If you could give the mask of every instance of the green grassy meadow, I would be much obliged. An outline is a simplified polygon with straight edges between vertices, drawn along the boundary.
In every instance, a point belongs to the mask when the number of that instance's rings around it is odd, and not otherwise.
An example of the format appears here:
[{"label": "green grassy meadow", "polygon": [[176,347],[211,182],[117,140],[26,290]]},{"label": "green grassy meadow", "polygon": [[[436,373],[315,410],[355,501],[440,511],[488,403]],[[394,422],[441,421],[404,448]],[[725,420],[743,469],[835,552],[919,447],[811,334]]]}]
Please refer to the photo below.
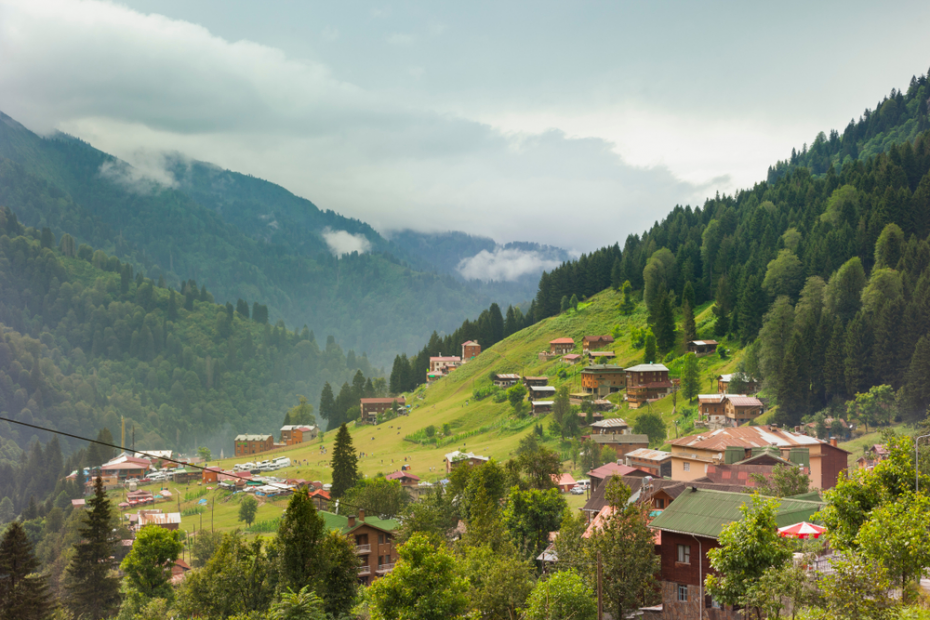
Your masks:
[{"label": "green grassy meadow", "polygon": [[[490,373],[518,373],[522,375],[545,375],[556,389],[567,383],[572,392],[581,390],[581,363],[571,367],[555,359],[540,362],[537,353],[548,349],[550,339],[569,336],[576,341],[575,352],[580,352],[584,335],[615,334],[614,350],[617,364],[626,367],[642,362],[643,351],[634,347],[629,336],[633,329],[646,327],[646,309],[641,302],[629,317],[619,314],[620,295],[609,289],[580,304],[579,308],[542,321],[503,340],[441,380],[405,395],[412,406],[410,416],[402,416],[375,426],[350,426],[354,447],[362,455],[358,465],[365,476],[394,472],[409,463],[412,473],[432,483],[445,477],[444,455],[455,450],[470,451],[502,461],[512,458],[521,439],[532,432],[536,423],[547,429],[544,443],[566,455],[560,439],[548,435],[549,416],[515,418],[508,402],[495,403],[493,397],[475,400],[473,390],[491,385]],[[272,473],[275,477],[330,481],[330,461],[335,433],[331,431],[311,442],[255,455],[252,460],[264,460],[286,455],[292,459],[292,466]],[[678,435],[690,433],[697,406],[672,395],[636,411],[624,406],[621,393],[609,397],[622,408],[608,416],[622,416],[631,426],[640,412],[651,410],[661,413],[666,423],[670,440]],[[733,371],[741,353],[731,343],[723,343],[731,352],[725,360],[717,354],[699,359],[702,392],[716,392],[716,375]],[[214,528],[229,529],[243,526],[237,519],[239,495],[228,499],[226,491],[208,491],[208,500],[215,500]],[[710,338],[713,316],[708,303],[696,310],[699,337]],[[287,499],[261,504],[256,521],[279,517]],[[436,429],[436,445],[424,445],[404,439],[433,425]],[[181,511],[195,506],[197,501],[183,502],[183,495],[199,488],[196,482],[186,486],[168,485],[182,492]],[[248,458],[227,458],[209,463],[229,469]],[[200,517],[183,517],[183,530],[199,529]],[[678,357],[666,362],[673,376],[678,376],[682,360]],[[585,474],[566,460],[562,468],[579,479]],[[583,503],[583,496],[566,495],[571,505]],[[443,425],[449,425],[449,436],[442,436]],[[210,514],[202,515],[206,527]],[[171,508],[179,509],[176,497]],[[676,356],[684,350],[681,343]]]}]

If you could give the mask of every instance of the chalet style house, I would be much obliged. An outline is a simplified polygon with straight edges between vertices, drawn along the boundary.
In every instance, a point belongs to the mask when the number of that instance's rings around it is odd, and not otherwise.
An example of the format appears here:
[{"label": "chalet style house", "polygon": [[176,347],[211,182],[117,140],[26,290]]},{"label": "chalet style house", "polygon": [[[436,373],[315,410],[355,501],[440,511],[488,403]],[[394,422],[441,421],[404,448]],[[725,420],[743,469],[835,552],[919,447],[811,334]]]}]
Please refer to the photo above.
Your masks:
[{"label": "chalet style house", "polygon": [[718,389],[718,393],[725,394],[730,392],[730,383],[736,378],[742,378],[742,385],[741,392],[748,394],[756,394],[762,386],[758,380],[743,373],[733,373],[717,376]]},{"label": "chalet style house", "polygon": [[631,408],[639,408],[648,402],[662,398],[669,394],[673,388],[673,384],[669,377],[669,369],[661,364],[640,364],[626,369],[626,398]]},{"label": "chalet style house", "polygon": [[715,465],[740,463],[765,451],[777,451],[778,456],[786,461],[810,469],[810,487],[816,489],[829,489],[835,486],[841,471],[846,471],[849,452],[838,447],[835,440],[827,442],[806,435],[768,426],[763,425],[733,428],[727,427],[701,434],[684,437],[671,441],[672,479],[686,481],[707,477],[711,467]]},{"label": "chalet style house", "polygon": [[377,398],[364,398],[360,399],[360,422],[371,424],[377,424],[377,415],[382,413],[394,407],[395,403],[399,406],[405,406],[406,402],[404,396],[399,397]]},{"label": "chalet style house", "polygon": [[364,509],[359,509],[357,513],[344,516],[325,511],[319,512],[328,531],[337,531],[355,544],[355,553],[359,558],[358,577],[360,583],[367,585],[392,571],[398,558],[397,547],[395,543],[395,533],[399,527],[399,521],[392,519],[383,519],[365,515]]},{"label": "chalet style house", "polygon": [[564,355],[570,353],[574,347],[574,341],[572,338],[564,337],[550,341],[550,355],[557,356]]},{"label": "chalet style house", "polygon": [[[694,485],[681,491],[670,505],[650,523],[650,527],[657,532],[657,547],[660,558],[659,584],[662,597],[662,606],[644,609],[642,618],[651,620],[705,618],[711,620],[741,620],[744,612],[720,604],[706,595],[704,588],[704,577],[713,572],[707,554],[709,550],[720,546],[718,539],[723,528],[730,523],[742,519],[741,507],[751,500],[751,495],[700,488]],[[808,520],[823,507],[823,503],[790,498],[781,498],[776,515],[776,525],[781,527]]]},{"label": "chalet style house", "polygon": [[480,354],[482,349],[480,344],[478,342],[470,340],[462,344],[462,354],[461,358],[464,362],[473,358]]},{"label": "chalet style house", "polygon": [[709,429],[714,430],[719,428],[740,426],[764,413],[764,404],[758,398],[750,396],[733,394],[703,394],[698,396],[699,404],[699,413],[702,422],[706,424]]},{"label": "chalet style house", "polygon": [[242,456],[246,456],[270,450],[274,447],[274,442],[273,435],[267,434],[242,434],[235,437],[235,448],[234,452],[236,457]]},{"label": "chalet style house", "polygon": [[584,336],[582,343],[582,348],[584,353],[588,353],[590,351],[596,351],[613,344],[615,339],[610,335],[596,335],[594,336]]},{"label": "chalet style house", "polygon": [[582,388],[585,393],[603,396],[618,392],[624,388],[626,382],[625,371],[622,367],[610,365],[591,365],[584,368],[581,373],[582,377]]}]

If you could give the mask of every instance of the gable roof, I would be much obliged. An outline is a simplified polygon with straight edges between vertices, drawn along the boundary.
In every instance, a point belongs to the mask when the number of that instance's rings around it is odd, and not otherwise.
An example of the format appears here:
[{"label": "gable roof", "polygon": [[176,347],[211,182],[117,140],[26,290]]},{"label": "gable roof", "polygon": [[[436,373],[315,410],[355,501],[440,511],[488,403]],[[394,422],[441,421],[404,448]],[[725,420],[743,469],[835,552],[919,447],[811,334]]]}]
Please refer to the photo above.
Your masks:
[{"label": "gable roof", "polygon": [[549,343],[550,345],[555,344],[574,344],[574,339],[567,337],[559,338],[550,341]]},{"label": "gable roof", "polygon": [[823,441],[806,435],[762,425],[750,427],[727,427],[700,434],[683,437],[669,442],[674,446],[686,447],[714,451],[723,451],[728,446],[738,446],[746,448],[759,448],[771,446],[786,447],[809,447],[817,445],[830,445]]},{"label": "gable roof", "polygon": [[595,342],[599,341],[604,342],[614,342],[614,339],[612,335],[584,335],[584,340]]},{"label": "gable roof", "polygon": [[619,475],[623,476],[640,470],[636,468],[614,462],[610,462],[586,473],[586,475],[593,478],[604,479],[612,476]]},{"label": "gable roof", "polygon": [[628,372],[668,372],[668,368],[662,364],[640,364],[624,369]]},{"label": "gable roof", "polygon": [[462,344],[462,346],[474,345],[478,345],[479,343],[475,341],[471,340],[468,341]]},{"label": "gable roof", "polygon": [[396,471],[392,473],[385,476],[385,479],[390,480],[399,480],[408,479],[418,481],[421,479],[419,477],[411,473],[400,471]]},{"label": "gable roof", "polygon": [[661,461],[669,459],[672,453],[663,451],[646,448],[640,448],[627,453],[625,456],[629,458],[638,458],[657,461]]},{"label": "gable roof", "polygon": [[[727,524],[742,519],[741,507],[751,502],[752,496],[745,493],[736,493],[698,488],[686,490],[666,509],[651,522],[650,526],[654,529],[685,534],[690,534],[716,539]],[[811,517],[821,509],[823,503],[781,497],[776,516],[776,525],[780,527],[804,521],[810,521]]]},{"label": "gable roof", "polygon": [[326,529],[330,531],[336,530],[343,534],[348,534],[362,526],[367,525],[373,528],[389,533],[395,532],[399,527],[399,521],[395,519],[383,519],[379,517],[369,516],[366,515],[364,520],[356,519],[354,526],[349,527],[348,522],[348,517],[343,515],[339,515],[326,511],[317,511],[323,518]]},{"label": "gable roof", "polygon": [[590,426],[593,428],[625,428],[629,425],[621,418],[607,418],[600,421],[592,423]]},{"label": "gable roof", "polygon": [[735,407],[762,407],[763,403],[757,397],[729,395],[725,399]]}]

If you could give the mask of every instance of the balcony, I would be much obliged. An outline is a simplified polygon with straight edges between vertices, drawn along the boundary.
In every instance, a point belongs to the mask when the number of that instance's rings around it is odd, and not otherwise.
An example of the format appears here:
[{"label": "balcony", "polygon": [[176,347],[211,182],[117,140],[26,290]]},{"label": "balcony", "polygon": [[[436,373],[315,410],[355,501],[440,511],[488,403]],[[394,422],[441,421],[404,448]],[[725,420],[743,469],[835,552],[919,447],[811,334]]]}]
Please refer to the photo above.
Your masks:
[{"label": "balcony", "polygon": [[377,571],[379,573],[387,573],[392,571],[395,565],[393,562],[388,564],[379,564]]},{"label": "balcony", "polygon": [[356,554],[366,554],[371,552],[371,544],[364,544],[362,545],[356,545],[355,550]]},{"label": "balcony", "polygon": [[363,566],[359,566],[358,569],[358,575],[362,576],[371,574],[370,573],[370,567],[369,565],[365,565]]}]

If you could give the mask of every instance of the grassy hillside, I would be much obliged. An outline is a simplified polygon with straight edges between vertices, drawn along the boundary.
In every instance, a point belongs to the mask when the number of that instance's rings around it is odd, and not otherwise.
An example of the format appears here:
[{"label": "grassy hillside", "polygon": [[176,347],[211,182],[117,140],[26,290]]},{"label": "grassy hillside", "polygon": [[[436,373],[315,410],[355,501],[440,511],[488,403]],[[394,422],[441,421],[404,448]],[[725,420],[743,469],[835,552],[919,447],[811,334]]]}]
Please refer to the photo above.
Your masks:
[{"label": "grassy hillside", "polygon": [[[459,449],[503,460],[512,456],[521,438],[532,432],[537,422],[547,429],[550,416],[515,418],[508,402],[495,403],[493,398],[474,399],[474,389],[491,385],[489,374],[510,372],[548,376],[553,386],[571,385],[571,391],[581,391],[581,365],[567,366],[556,360],[538,362],[537,352],[547,349],[549,340],[564,336],[575,338],[579,352],[582,337],[587,334],[618,333],[613,347],[619,365],[628,366],[640,362],[643,352],[632,345],[630,338],[631,329],[646,327],[645,307],[641,303],[630,317],[618,313],[619,295],[609,289],[595,296],[575,310],[544,320],[509,337],[485,351],[475,359],[429,387],[422,386],[406,397],[413,406],[411,414],[376,426],[350,427],[356,450],[366,454],[360,461],[361,471],[368,476],[391,472],[409,463],[414,474],[431,481],[444,477],[444,454]],[[329,461],[335,433],[330,433],[311,444],[278,450],[269,454],[290,456],[295,465],[276,474],[282,477],[296,477],[329,481]],[[669,437],[674,439],[676,419],[683,434],[690,429],[694,417],[686,412],[697,407],[678,400],[675,414],[675,399],[670,396],[650,405],[650,409],[661,413],[669,430]],[[738,355],[724,360],[714,354],[699,361],[704,392],[715,388],[714,376],[735,368]],[[437,428],[436,445],[422,445],[407,438],[419,436],[430,424]],[[565,471],[573,471],[566,448],[558,438],[550,437],[547,430],[546,443],[563,453]],[[621,404],[621,410],[609,415],[622,417],[632,424],[640,413],[648,409],[632,410]],[[697,321],[700,335],[709,329],[709,307],[701,307]],[[244,459],[224,459],[218,464],[227,469]],[[681,360],[675,359],[667,363],[676,377]],[[441,436],[446,423],[450,430],[449,436]],[[611,400],[622,403],[620,394],[611,396]]]}]

